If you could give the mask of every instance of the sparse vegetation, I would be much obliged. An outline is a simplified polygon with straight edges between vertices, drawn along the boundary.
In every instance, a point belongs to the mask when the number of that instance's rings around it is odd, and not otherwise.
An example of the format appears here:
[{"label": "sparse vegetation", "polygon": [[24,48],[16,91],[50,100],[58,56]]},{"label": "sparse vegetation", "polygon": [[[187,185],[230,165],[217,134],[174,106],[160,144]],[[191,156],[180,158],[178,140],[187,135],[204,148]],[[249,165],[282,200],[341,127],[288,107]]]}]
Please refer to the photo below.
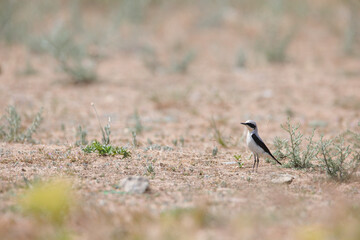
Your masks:
[{"label": "sparse vegetation", "polygon": [[180,142],[181,147],[184,147],[184,139],[182,135],[179,139],[173,139],[172,142],[175,147],[178,146],[179,142]]},{"label": "sparse vegetation", "polygon": [[[322,239],[360,239],[359,230],[360,169],[358,157],[360,142],[358,120],[360,107],[359,88],[360,64],[359,19],[358,0],[303,1],[299,0],[182,1],[178,0],[30,0],[0,0],[0,100],[2,104],[0,126],[0,240],[146,239],[150,240],[189,239]],[[253,157],[246,147],[246,128],[239,123],[249,119],[257,119],[260,135],[267,144],[277,135],[278,146],[267,145],[288,168],[281,168],[265,162],[273,160],[261,157],[258,172],[252,173]],[[149,184],[145,194],[129,194],[121,180],[139,177]],[[38,110],[37,106],[44,106],[45,121],[30,127]],[[288,117],[295,119],[286,132],[277,125]],[[7,105],[16,105],[16,114],[10,117]],[[97,109],[87,108],[89,102],[95,102]],[[295,121],[303,125],[296,130]],[[67,180],[56,181],[58,175]]]},{"label": "sparse vegetation", "polygon": [[110,125],[111,121],[110,117],[109,117],[107,125],[104,127],[103,128],[98,114],[94,103],[91,103],[92,108],[93,107],[96,117],[98,121],[99,127],[101,131],[102,135],[102,140],[103,144],[107,145],[110,144],[110,140],[111,128],[110,130],[111,126]]},{"label": "sparse vegetation", "polygon": [[215,140],[223,147],[228,147],[226,142],[225,141],[225,140],[220,130],[218,129],[217,124],[214,119],[213,117],[210,122],[210,125],[214,133]]},{"label": "sparse vegetation", "polygon": [[344,181],[349,180],[354,173],[358,170],[360,163],[360,152],[353,149],[358,149],[359,139],[359,134],[349,131],[345,133],[353,136],[353,147],[345,144],[344,134],[337,137],[333,140],[324,140],[323,135],[317,143],[313,141],[314,134],[315,130],[313,130],[312,135],[307,140],[306,149],[301,151],[303,138],[303,134],[298,132],[299,125],[294,126],[291,123],[289,118],[287,123],[281,127],[289,134],[289,140],[284,140],[277,138],[273,141],[276,148],[274,155],[280,159],[282,158],[286,158],[290,160],[285,166],[296,168],[308,168],[314,165],[311,163],[315,158],[321,162],[321,166],[331,178],[340,181]]},{"label": "sparse vegetation", "polygon": [[343,49],[346,55],[354,55],[359,53],[360,35],[359,28],[360,30],[360,20],[359,16],[360,10],[360,4],[358,1],[354,0],[346,0],[344,2],[346,6],[348,13],[347,21],[347,25],[344,31],[343,44]]},{"label": "sparse vegetation", "polygon": [[245,53],[242,49],[240,49],[237,54],[236,59],[236,67],[239,68],[245,68],[247,63],[247,61]]},{"label": "sparse vegetation", "polygon": [[76,135],[76,139],[77,139],[75,143],[76,146],[83,146],[88,144],[87,135],[87,131],[88,130],[84,129],[80,124],[77,129]]},{"label": "sparse vegetation", "polygon": [[135,110],[133,115],[132,118],[134,120],[134,124],[133,131],[137,134],[141,134],[143,132],[144,128],[144,127],[141,120],[140,116],[137,110]]},{"label": "sparse vegetation", "polygon": [[0,140],[8,142],[28,142],[33,143],[34,141],[32,137],[33,135],[38,129],[43,119],[42,114],[43,110],[41,109],[35,116],[31,124],[26,128],[22,125],[22,121],[21,117],[14,106],[9,106],[7,111],[7,115],[1,116],[4,123],[0,125]]},{"label": "sparse vegetation", "polygon": [[244,164],[242,161],[242,157],[240,153],[239,155],[234,155],[234,157],[236,160],[238,167],[241,168],[245,165]]},{"label": "sparse vegetation", "polygon": [[64,27],[60,25],[61,26],[55,26],[53,31],[49,36],[44,38],[44,46],[45,50],[51,54],[55,58],[59,65],[62,71],[66,73],[69,77],[71,82],[75,84],[86,84],[94,82],[98,79],[96,71],[96,67],[94,63],[87,52],[86,48],[79,44],[75,43],[73,38],[68,31],[66,31]]},{"label": "sparse vegetation", "polygon": [[132,133],[132,139],[133,147],[136,148],[138,147],[137,136],[136,138],[137,135],[135,131],[130,132]]},{"label": "sparse vegetation", "polygon": [[194,51],[188,51],[183,57],[175,61],[174,62],[171,69],[172,69],[172,72],[184,74],[187,73],[188,69],[190,65],[195,59],[196,55]]},{"label": "sparse vegetation", "polygon": [[27,26],[24,20],[20,16],[22,8],[28,4],[17,1],[3,0],[1,3],[0,16],[0,39],[8,44],[12,44],[21,41],[25,34],[27,30]]},{"label": "sparse vegetation", "polygon": [[145,168],[146,172],[146,174],[150,175],[154,175],[155,174],[155,170],[152,163],[148,163]]},{"label": "sparse vegetation", "polygon": [[294,38],[296,30],[296,26],[290,22],[286,22],[291,25],[284,24],[283,20],[285,15],[286,5],[286,1],[280,0],[276,0],[274,1],[267,1],[269,11],[268,15],[265,15],[263,30],[261,35],[258,40],[258,46],[259,50],[263,52],[267,60],[272,63],[284,63],[287,59],[287,51],[291,43]]},{"label": "sparse vegetation", "polygon": [[297,131],[299,129],[299,125],[292,125],[289,118],[286,124],[280,126],[289,134],[289,140],[283,140],[275,137],[274,143],[275,149],[274,156],[279,159],[287,158],[289,161],[285,166],[293,168],[297,168],[299,169],[304,168],[308,168],[312,166],[311,160],[317,155],[318,151],[313,141],[314,134],[315,130],[313,131],[311,137],[307,138],[307,142],[305,146],[305,150],[302,150],[303,144],[302,146],[303,140],[303,134]]},{"label": "sparse vegetation", "polygon": [[294,37],[294,30],[289,30],[289,32],[283,33],[275,26],[270,25],[265,28],[265,35],[261,37],[261,39],[259,43],[260,44],[260,48],[264,53],[268,61],[274,63],[282,63],[286,61],[287,59],[287,52],[288,48]]},{"label": "sparse vegetation", "polygon": [[217,153],[218,153],[218,149],[217,146],[215,146],[212,151],[212,156],[215,157],[216,157]]},{"label": "sparse vegetation", "polygon": [[122,147],[114,146],[107,144],[102,144],[95,140],[84,148],[83,147],[83,151],[87,153],[93,153],[95,152],[102,156],[113,156],[120,155],[124,158],[126,158],[131,156],[130,152],[126,149]]},{"label": "sparse vegetation", "polygon": [[71,188],[70,182],[63,180],[55,180],[47,182],[39,182],[30,188],[20,197],[19,202],[22,208],[25,212],[35,216],[36,218],[40,219],[45,217],[48,220],[56,224],[63,224],[67,217],[74,203],[74,200]]},{"label": "sparse vegetation", "polygon": [[124,158],[130,157],[131,153],[126,149],[122,147],[110,145],[110,140],[111,129],[110,122],[111,124],[110,117],[106,126],[102,127],[96,108],[94,103],[90,103],[93,108],[95,112],[98,122],[102,135],[102,144],[96,140],[92,141],[93,142],[82,149],[85,153],[93,153],[95,152],[102,156],[113,156],[120,155]]},{"label": "sparse vegetation", "polygon": [[332,178],[339,181],[344,181],[349,180],[354,173],[358,170],[360,163],[360,152],[354,152],[350,145],[345,145],[343,137],[339,137],[333,140],[324,140],[322,135],[318,144],[319,151],[318,159],[322,162],[323,166],[322,166],[326,171],[327,174]]}]

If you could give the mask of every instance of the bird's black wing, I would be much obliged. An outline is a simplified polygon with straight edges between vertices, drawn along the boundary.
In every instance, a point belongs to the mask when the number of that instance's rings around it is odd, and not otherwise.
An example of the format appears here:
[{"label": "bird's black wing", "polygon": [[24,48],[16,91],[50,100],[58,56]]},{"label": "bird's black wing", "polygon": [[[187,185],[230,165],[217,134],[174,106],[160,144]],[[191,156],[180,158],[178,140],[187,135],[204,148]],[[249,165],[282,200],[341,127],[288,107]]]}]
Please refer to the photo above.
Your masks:
[{"label": "bird's black wing", "polygon": [[271,153],[267,146],[265,145],[263,141],[258,138],[256,134],[252,134],[251,136],[258,146],[259,146],[267,153],[278,163],[281,165],[282,165]]}]

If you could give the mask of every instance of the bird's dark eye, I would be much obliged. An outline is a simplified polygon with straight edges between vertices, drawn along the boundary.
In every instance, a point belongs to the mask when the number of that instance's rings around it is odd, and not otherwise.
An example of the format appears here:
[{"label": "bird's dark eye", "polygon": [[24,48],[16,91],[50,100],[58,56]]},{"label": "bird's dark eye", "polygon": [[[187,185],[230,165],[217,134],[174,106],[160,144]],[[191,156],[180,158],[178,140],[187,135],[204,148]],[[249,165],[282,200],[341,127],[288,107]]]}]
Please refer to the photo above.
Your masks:
[{"label": "bird's dark eye", "polygon": [[250,123],[247,124],[247,125],[252,128],[255,129],[256,127],[254,124]]}]

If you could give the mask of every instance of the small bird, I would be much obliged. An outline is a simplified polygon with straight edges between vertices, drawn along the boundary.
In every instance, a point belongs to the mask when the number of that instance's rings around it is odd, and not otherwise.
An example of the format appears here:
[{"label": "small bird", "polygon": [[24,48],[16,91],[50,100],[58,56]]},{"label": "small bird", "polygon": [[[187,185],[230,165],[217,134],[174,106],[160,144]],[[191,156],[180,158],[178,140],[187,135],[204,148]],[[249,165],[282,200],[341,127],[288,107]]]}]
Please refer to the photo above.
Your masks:
[{"label": "small bird", "polygon": [[251,120],[248,120],[244,123],[240,123],[247,127],[248,131],[246,140],[248,148],[251,150],[254,156],[254,159],[253,172],[255,168],[255,163],[256,165],[256,171],[257,171],[259,163],[259,156],[269,156],[275,160],[275,161],[281,165],[282,165],[271,153],[267,146],[265,144],[260,137],[258,133],[258,129],[255,121]]}]

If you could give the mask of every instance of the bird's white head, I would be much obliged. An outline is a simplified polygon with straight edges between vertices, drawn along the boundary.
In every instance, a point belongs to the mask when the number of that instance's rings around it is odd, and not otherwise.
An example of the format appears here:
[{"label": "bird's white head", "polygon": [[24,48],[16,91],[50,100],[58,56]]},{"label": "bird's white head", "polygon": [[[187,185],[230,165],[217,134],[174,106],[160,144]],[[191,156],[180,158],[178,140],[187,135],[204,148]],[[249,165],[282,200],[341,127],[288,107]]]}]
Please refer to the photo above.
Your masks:
[{"label": "bird's white head", "polygon": [[255,121],[251,120],[247,120],[246,122],[242,123],[241,124],[245,125],[250,132],[255,131],[257,131],[257,126]]}]

